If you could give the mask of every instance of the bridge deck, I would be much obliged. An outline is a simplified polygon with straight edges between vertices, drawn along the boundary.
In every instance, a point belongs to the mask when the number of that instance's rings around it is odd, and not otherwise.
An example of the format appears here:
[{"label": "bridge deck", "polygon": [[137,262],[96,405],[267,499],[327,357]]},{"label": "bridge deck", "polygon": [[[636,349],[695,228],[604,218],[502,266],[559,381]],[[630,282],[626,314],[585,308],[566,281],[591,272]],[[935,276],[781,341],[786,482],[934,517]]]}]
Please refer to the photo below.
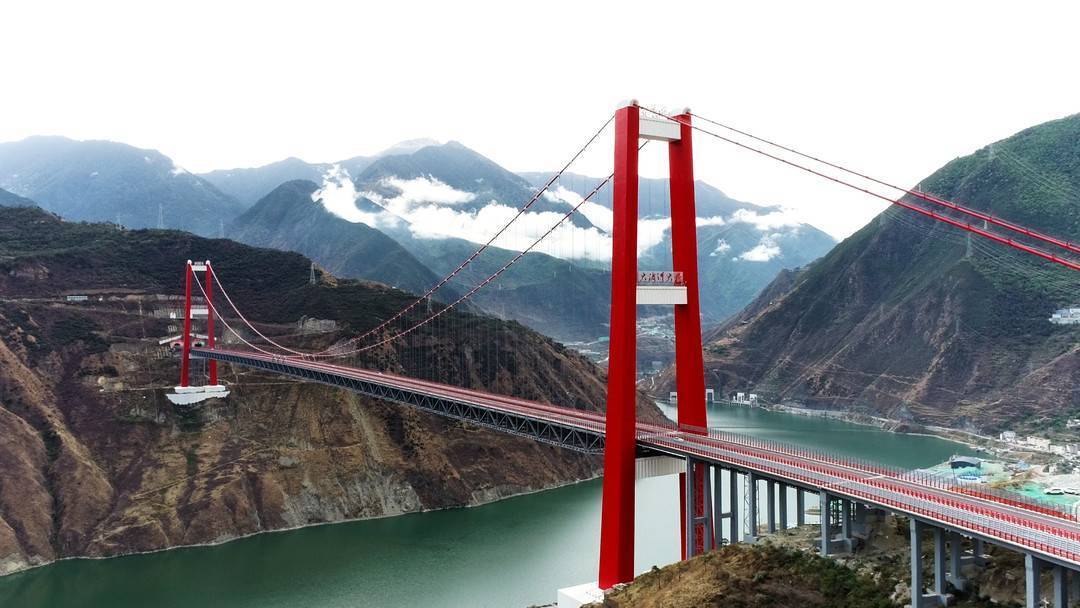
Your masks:
[{"label": "bridge deck", "polygon": [[[915,477],[868,465],[845,463],[814,451],[795,446],[757,441],[752,438],[713,430],[692,430],[638,423],[637,440],[639,447],[681,458],[689,457],[768,477],[814,491],[822,490],[933,523],[954,530],[1031,553],[1049,562],[1075,567],[1080,566],[1080,525],[1064,517],[961,492],[956,488],[940,488]],[[303,378],[418,407],[443,415],[584,452],[599,452],[603,450],[604,417],[601,413],[584,411],[323,362],[271,356],[248,352],[201,348],[192,350],[192,355]]]}]

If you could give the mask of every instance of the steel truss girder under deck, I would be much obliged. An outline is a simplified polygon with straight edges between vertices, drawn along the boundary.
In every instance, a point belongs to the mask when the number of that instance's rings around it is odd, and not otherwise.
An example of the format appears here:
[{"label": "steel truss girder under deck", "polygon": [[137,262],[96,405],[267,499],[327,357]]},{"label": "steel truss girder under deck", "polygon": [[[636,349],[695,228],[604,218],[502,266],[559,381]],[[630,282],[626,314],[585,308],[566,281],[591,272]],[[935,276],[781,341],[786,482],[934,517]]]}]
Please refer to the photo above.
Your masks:
[{"label": "steel truss girder under deck", "polygon": [[286,362],[245,357],[233,354],[200,350],[192,352],[192,356],[217,360],[286,375],[331,386],[343,388],[360,394],[409,406],[478,426],[535,440],[540,442],[589,454],[601,454],[604,448],[604,434],[569,425],[540,419],[517,413],[487,408],[467,401],[428,394],[417,390],[389,386],[365,380],[292,365]]}]

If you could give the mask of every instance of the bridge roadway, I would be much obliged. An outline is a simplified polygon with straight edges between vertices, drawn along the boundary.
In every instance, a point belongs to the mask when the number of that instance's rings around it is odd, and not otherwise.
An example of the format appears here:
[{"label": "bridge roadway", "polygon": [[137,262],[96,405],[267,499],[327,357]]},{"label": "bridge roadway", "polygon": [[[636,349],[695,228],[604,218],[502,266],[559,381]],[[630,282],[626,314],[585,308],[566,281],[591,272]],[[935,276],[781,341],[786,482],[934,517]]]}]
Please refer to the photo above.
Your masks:
[{"label": "bridge roadway", "polygon": [[[953,531],[1029,553],[1044,561],[1076,569],[1080,564],[1080,524],[1065,515],[1038,511],[1030,505],[1009,504],[998,498],[961,493],[957,487],[938,486],[912,475],[869,464],[842,460],[817,451],[714,430],[690,429],[638,422],[636,439],[640,450],[689,458],[779,481],[814,492],[819,490],[922,520]],[[535,402],[389,374],[306,359],[280,357],[244,351],[195,348],[191,356],[218,360],[340,387],[376,397],[391,400],[483,426],[594,454],[603,450],[604,414]]]}]

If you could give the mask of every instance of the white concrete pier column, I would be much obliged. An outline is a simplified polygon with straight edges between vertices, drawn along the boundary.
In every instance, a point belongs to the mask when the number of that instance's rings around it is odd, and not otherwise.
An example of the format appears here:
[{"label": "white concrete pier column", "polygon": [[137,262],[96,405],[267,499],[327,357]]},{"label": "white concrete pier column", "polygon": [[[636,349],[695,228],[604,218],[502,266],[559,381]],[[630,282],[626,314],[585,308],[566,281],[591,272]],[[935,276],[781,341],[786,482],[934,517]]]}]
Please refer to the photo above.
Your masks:
[{"label": "white concrete pier column", "polygon": [[758,533],[758,503],[757,486],[758,478],[752,471],[747,476],[747,497],[748,519],[749,529],[746,534],[745,538],[747,542],[752,543],[756,542]]},{"label": "white concrete pier column", "polygon": [[739,475],[737,471],[733,469],[729,471],[729,510],[730,516],[729,527],[729,537],[732,544],[739,542],[741,538],[742,527],[741,524],[739,502]]},{"label": "white concrete pier column", "polygon": [[767,509],[767,529],[769,534],[773,534],[777,531],[776,510],[776,482],[772,480],[767,480],[766,485]]},{"label": "white concrete pier column", "polygon": [[1025,556],[1025,602],[1026,608],[1040,608],[1040,584],[1041,562],[1028,552]]},{"label": "white concrete pier column", "polygon": [[1069,596],[1067,582],[1067,571],[1063,566],[1055,565],[1053,571],[1053,578],[1052,605],[1056,608],[1068,608]]},{"label": "white concrete pier column", "polygon": [[779,507],[778,522],[780,531],[788,529],[788,487],[785,483],[781,482],[778,488]]},{"label": "white concrete pier column", "polygon": [[805,525],[805,491],[801,488],[796,488],[796,525],[801,526]]},{"label": "white concrete pier column", "polygon": [[962,549],[962,536],[958,533],[954,532],[949,535],[949,548],[950,552],[948,582],[953,585],[956,589],[962,591],[966,589],[967,583],[966,579],[961,574],[961,566],[963,562]]},{"label": "white concrete pier column", "polygon": [[933,566],[934,578],[934,593],[943,596],[946,592],[946,561],[945,538],[945,531],[939,527],[933,527],[934,551],[934,562]]},{"label": "white concrete pier column", "polygon": [[832,499],[823,488],[819,492],[820,518],[820,552],[822,556],[827,556],[831,554],[831,519],[830,515]]},{"label": "white concrete pier column", "polygon": [[911,595],[911,608],[921,608],[926,605],[922,600],[924,589],[922,562],[922,539],[923,523],[913,518],[910,521],[910,545],[911,579],[910,591]]}]

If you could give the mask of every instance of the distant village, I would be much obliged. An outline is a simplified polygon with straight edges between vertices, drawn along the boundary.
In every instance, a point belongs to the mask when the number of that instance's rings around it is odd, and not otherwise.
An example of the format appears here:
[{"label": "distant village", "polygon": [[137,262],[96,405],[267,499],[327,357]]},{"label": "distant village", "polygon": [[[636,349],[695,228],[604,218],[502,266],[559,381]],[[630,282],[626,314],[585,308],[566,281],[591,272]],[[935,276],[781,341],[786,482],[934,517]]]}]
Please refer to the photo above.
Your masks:
[{"label": "distant village", "polygon": [[[1040,452],[1067,457],[1068,459],[1080,458],[1080,443],[1052,443],[1050,439],[1034,436],[1019,437],[1015,431],[1004,431],[999,434],[998,439],[1012,448]],[[1072,418],[1067,421],[1066,427],[1070,429],[1080,428],[1080,418]]]}]

